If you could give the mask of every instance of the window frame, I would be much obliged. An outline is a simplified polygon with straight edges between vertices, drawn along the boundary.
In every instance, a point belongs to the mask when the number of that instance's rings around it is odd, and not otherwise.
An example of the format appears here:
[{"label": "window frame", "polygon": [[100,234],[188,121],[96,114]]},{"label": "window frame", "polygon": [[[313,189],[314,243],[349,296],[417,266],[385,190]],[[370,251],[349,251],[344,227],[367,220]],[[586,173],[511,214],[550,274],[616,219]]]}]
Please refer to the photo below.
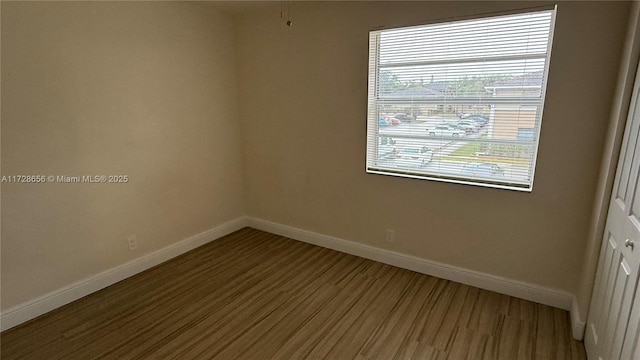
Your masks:
[{"label": "window frame", "polygon": [[[539,7],[453,18],[432,21],[416,25],[387,27],[375,29],[369,32],[369,51],[368,90],[366,156],[365,171],[370,174],[374,174],[476,186],[527,192],[531,192],[533,188],[539,152],[539,145],[546,94],[557,12],[557,5]],[[378,93],[380,70],[380,33],[389,30],[407,29],[467,20],[479,20],[512,15],[520,15],[545,11],[550,12],[550,19],[547,50],[544,62],[542,81],[540,89],[540,100],[530,101],[522,96],[514,105],[527,107],[532,104],[539,108],[534,121],[534,137],[532,158],[530,164],[530,174],[527,185],[506,181],[466,177],[461,173],[457,175],[449,174],[424,173],[420,174],[413,171],[404,171],[399,168],[391,170],[385,170],[383,166],[377,165],[379,159],[371,159],[372,154],[378,154],[380,145],[378,140],[381,135],[380,130],[378,105],[385,102]],[[480,97],[474,97],[464,98],[456,98],[453,103],[467,104],[477,101]],[[504,105],[503,99],[493,98],[494,105]],[[423,99],[424,103],[443,104],[434,100]],[[494,139],[484,141],[490,143],[500,143]],[[464,139],[467,143],[473,141],[482,142],[482,140],[472,140]],[[378,166],[371,167],[372,162]],[[450,101],[443,105],[451,105]],[[464,63],[462,59],[457,63]],[[517,143],[519,138],[512,142]],[[377,36],[374,42],[373,36]]]}]

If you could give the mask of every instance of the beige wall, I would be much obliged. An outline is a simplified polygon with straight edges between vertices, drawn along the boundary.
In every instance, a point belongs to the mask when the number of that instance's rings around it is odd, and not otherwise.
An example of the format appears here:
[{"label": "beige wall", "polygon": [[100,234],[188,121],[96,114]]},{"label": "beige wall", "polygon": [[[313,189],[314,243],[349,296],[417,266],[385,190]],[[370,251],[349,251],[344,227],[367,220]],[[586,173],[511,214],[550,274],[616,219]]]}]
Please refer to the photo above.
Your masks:
[{"label": "beige wall", "polygon": [[[2,175],[34,174],[61,175],[128,174],[129,184],[2,184],[1,299],[3,310],[211,228],[243,214],[243,194],[240,131],[237,115],[237,98],[232,18],[205,5],[186,3],[69,2],[42,3],[2,1],[2,49]],[[129,234],[137,234],[140,244],[136,251],[128,251],[126,238]]]},{"label": "beige wall", "polygon": [[[559,5],[535,184],[532,193],[518,192],[366,174],[365,165],[368,30],[381,26],[397,26],[444,18],[532,6],[537,4],[519,2],[303,3],[291,2],[293,27],[287,28],[279,18],[279,6],[238,16],[236,21],[240,88],[240,113],[243,129],[246,205],[248,215],[449,264],[570,292],[576,290],[589,223],[599,164],[628,14],[629,2],[564,2]],[[396,229],[396,241],[393,245],[384,241],[386,228]]]},{"label": "beige wall", "polygon": [[[532,194],[365,174],[367,31],[380,26],[399,26],[444,18],[533,6],[522,2],[426,2],[290,3],[293,27],[285,27],[280,18],[280,3],[242,5],[234,21],[208,4],[102,2],[64,3],[2,2],[2,144],[1,175],[34,174],[57,175],[129,174],[129,184],[2,184],[1,277],[3,310],[168,245],[244,214],[458,266],[574,293],[580,273],[599,164],[627,19],[628,3],[560,2],[535,185]],[[141,246],[135,252],[127,249],[126,236],[137,233]],[[396,244],[384,243],[384,229],[396,229]]]}]

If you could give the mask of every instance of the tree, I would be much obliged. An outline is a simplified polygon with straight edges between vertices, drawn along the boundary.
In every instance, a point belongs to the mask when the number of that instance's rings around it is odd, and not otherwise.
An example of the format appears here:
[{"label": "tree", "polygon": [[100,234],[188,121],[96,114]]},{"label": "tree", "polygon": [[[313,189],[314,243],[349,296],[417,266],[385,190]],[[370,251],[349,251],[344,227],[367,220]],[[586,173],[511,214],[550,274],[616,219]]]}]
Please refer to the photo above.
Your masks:
[{"label": "tree", "polygon": [[379,79],[379,85],[383,92],[392,92],[418,87],[424,87],[425,85],[424,79],[422,77],[416,80],[404,81],[399,80],[398,76],[389,71],[384,70],[380,72]]},{"label": "tree", "polygon": [[397,75],[392,73],[384,70],[380,72],[379,79],[379,88],[382,89],[382,92],[393,92],[406,89],[407,87],[407,83],[403,82],[398,79]]},{"label": "tree", "polygon": [[502,75],[487,75],[485,76],[479,76],[463,77],[462,79],[451,82],[447,87],[447,93],[448,93],[454,96],[479,96],[487,94],[486,93],[485,87],[496,81],[508,78],[508,76]]}]

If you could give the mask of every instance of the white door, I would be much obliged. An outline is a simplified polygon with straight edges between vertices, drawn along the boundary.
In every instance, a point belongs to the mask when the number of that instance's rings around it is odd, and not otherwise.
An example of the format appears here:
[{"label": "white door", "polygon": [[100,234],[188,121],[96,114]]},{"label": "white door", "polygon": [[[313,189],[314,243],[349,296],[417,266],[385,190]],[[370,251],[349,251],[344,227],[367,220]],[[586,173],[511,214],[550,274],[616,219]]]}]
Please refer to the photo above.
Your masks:
[{"label": "white door", "polygon": [[640,286],[637,286],[634,302],[632,306],[632,311],[627,329],[627,341],[624,342],[621,359],[629,359],[640,360]]},{"label": "white door", "polygon": [[633,351],[637,357],[637,327],[629,321],[633,310],[634,316],[638,317],[638,306],[633,307],[640,267],[640,184],[638,180],[640,167],[640,102],[639,95],[640,79],[638,72],[636,79],[613,189],[601,251],[585,337],[585,345],[589,359],[615,360],[613,359],[634,359]]}]

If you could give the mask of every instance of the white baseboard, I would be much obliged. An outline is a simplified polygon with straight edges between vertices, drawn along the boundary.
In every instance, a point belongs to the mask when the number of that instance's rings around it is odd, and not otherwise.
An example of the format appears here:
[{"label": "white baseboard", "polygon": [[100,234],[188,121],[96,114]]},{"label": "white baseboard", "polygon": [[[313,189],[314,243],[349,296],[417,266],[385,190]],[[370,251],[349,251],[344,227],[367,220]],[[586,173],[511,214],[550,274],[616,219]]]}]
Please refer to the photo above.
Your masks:
[{"label": "white baseboard", "polygon": [[571,305],[570,314],[571,318],[572,332],[573,337],[575,340],[582,341],[584,338],[586,322],[583,318],[580,313],[579,308],[576,297],[573,298]]},{"label": "white baseboard", "polygon": [[88,295],[173,258],[221,237],[247,226],[247,218],[243,216],[222,224],[214,228],[187,238],[171,245],[133,260],[127,263],[89,277],[31,300],[8,309],[0,314],[0,330],[4,331],[64,305]]},{"label": "white baseboard", "polygon": [[13,307],[0,314],[0,331],[4,331],[118,282],[205,244],[247,226],[312,244],[414,271],[516,297],[559,308],[570,311],[573,333],[575,340],[582,340],[584,334],[585,322],[581,318],[575,298],[568,293],[510,279],[482,273],[384,249],[333,237],[277,223],[250,217],[240,217],[216,227],[126,263]]},{"label": "white baseboard", "polygon": [[571,309],[573,295],[559,290],[551,289],[527,283],[462,268],[388,250],[346,240],[316,233],[309,231],[265,220],[249,217],[247,225],[251,227],[297,240],[365,258],[406,269],[500,293],[567,310]]}]

